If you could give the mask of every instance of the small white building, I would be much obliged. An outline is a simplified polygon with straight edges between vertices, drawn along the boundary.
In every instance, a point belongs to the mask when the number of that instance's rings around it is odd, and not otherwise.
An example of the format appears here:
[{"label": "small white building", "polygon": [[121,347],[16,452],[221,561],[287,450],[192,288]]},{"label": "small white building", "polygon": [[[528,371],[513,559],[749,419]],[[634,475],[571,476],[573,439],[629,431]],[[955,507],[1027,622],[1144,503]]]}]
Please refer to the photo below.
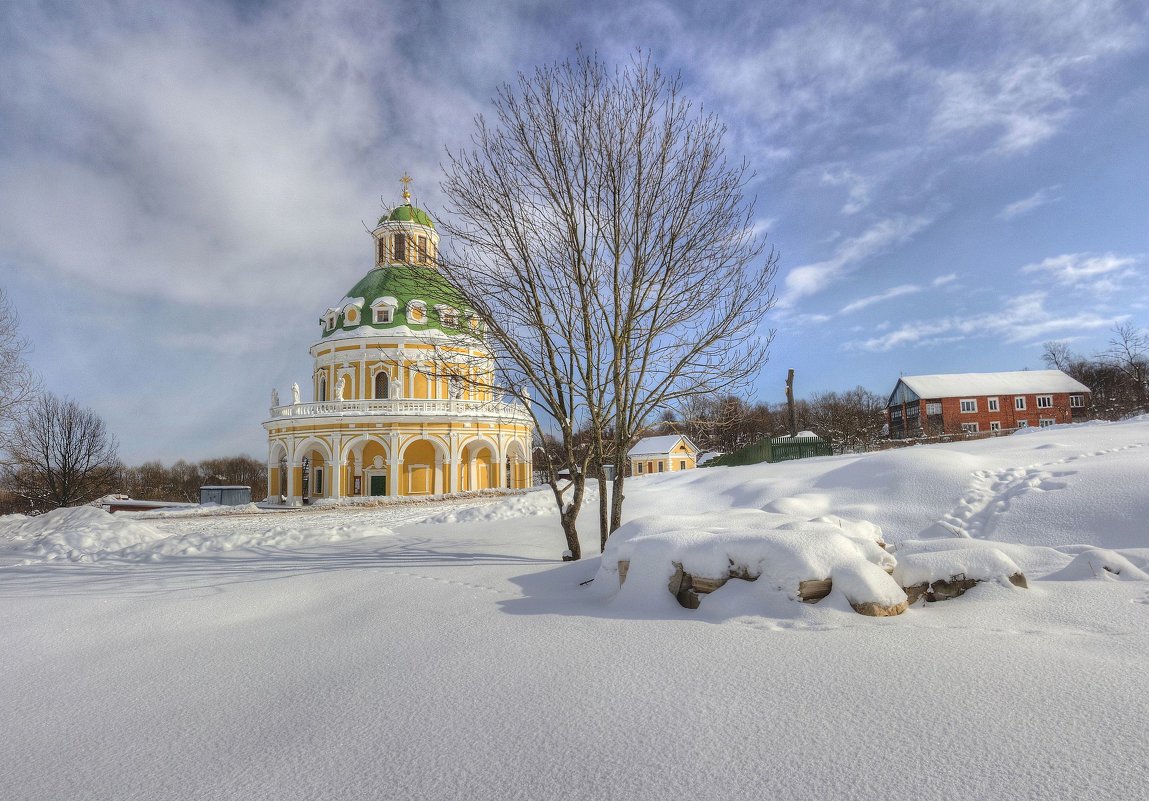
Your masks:
[{"label": "small white building", "polygon": [[699,450],[686,435],[665,435],[640,439],[627,453],[632,476],[654,473],[674,472],[696,468]]}]

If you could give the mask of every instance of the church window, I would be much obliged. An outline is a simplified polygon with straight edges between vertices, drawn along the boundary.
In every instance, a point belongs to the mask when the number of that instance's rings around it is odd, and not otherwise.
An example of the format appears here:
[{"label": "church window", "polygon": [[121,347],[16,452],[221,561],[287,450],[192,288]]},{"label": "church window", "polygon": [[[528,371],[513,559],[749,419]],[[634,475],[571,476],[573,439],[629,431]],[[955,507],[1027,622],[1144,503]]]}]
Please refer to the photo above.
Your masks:
[{"label": "church window", "polygon": [[319,380],[317,393],[319,402],[325,402],[327,399],[327,384],[325,375],[320,375]]},{"label": "church window", "polygon": [[378,251],[377,261],[381,264],[388,262],[389,253],[388,252],[387,241],[385,238],[381,238],[377,241]]},{"label": "church window", "polygon": [[393,251],[394,261],[403,262],[407,261],[408,256],[407,251],[407,236],[401,233],[393,235]]},{"label": "church window", "polygon": [[377,399],[386,399],[388,396],[388,375],[384,372],[380,372],[376,375],[374,383],[375,397]]},{"label": "church window", "polygon": [[426,305],[421,301],[410,301],[408,305],[407,315],[409,322],[418,323],[423,323],[426,319]]},{"label": "church window", "polygon": [[358,315],[359,313],[357,308],[353,306],[349,306],[345,311],[344,317],[346,326],[356,325],[358,323],[359,319]]},{"label": "church window", "polygon": [[417,240],[418,259],[419,263],[424,264],[428,262],[428,241],[426,236],[419,236]]},{"label": "church window", "polygon": [[374,321],[376,324],[385,323],[390,323],[392,320],[392,311],[390,307],[374,308]]}]

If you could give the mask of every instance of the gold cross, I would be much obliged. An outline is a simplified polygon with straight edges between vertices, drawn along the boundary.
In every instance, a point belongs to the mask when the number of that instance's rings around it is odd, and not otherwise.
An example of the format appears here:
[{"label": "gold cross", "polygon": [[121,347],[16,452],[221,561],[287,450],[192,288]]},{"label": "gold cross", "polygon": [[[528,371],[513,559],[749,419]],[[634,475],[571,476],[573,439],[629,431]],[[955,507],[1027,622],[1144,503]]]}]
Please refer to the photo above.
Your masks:
[{"label": "gold cross", "polygon": [[404,175],[399,180],[404,186],[403,194],[404,200],[409,202],[411,196],[409,190],[409,185],[413,180],[405,171]]}]

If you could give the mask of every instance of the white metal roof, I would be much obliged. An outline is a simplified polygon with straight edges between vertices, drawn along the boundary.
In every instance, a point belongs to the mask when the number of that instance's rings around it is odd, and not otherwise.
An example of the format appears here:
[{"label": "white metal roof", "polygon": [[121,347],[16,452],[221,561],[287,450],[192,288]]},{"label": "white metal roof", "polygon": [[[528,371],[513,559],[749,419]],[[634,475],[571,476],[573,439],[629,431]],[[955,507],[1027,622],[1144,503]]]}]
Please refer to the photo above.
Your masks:
[{"label": "white metal roof", "polygon": [[1026,371],[905,376],[899,380],[922,399],[1002,395],[1013,395],[1069,392],[1073,393],[1088,392],[1089,388],[1059,370]]},{"label": "white metal roof", "polygon": [[662,435],[664,436],[649,437],[639,440],[628,452],[628,456],[660,454],[666,454],[678,445],[679,441],[685,441],[687,446],[692,452],[697,453],[698,449],[686,435]]}]

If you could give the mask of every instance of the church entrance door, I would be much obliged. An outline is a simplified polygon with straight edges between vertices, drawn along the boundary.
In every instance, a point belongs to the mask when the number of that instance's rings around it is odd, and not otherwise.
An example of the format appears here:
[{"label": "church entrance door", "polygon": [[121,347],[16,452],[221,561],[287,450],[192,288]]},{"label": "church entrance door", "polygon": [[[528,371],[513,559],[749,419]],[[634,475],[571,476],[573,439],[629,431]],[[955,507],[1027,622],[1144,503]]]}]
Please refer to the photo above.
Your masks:
[{"label": "church entrance door", "polygon": [[386,475],[370,475],[369,492],[370,496],[385,496],[387,493],[386,483],[387,479]]}]

